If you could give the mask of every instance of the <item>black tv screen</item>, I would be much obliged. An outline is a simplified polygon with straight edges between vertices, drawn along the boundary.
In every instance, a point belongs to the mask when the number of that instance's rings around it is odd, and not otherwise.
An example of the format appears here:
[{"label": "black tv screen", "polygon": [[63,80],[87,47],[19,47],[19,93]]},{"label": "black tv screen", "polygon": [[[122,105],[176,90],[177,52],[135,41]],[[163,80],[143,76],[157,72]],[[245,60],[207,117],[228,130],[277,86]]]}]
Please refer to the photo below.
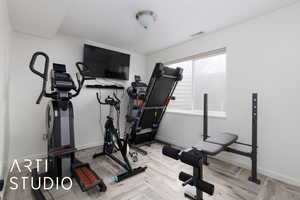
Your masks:
[{"label": "black tv screen", "polygon": [[84,47],[84,62],[87,66],[89,68],[88,72],[85,73],[86,76],[100,78],[108,78],[115,79],[128,80],[129,78],[130,55],[123,53],[114,51],[93,46],[85,44]]}]

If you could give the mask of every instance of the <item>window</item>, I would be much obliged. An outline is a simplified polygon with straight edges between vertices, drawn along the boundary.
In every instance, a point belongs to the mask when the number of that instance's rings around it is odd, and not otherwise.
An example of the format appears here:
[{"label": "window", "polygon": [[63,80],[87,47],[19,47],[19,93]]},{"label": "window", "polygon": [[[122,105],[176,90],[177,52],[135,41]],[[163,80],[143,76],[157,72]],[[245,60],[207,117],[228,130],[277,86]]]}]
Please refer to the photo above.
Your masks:
[{"label": "window", "polygon": [[189,57],[189,58],[179,60],[166,65],[173,68],[179,67],[183,68],[183,80],[179,82],[174,92],[174,96],[176,97],[176,100],[170,103],[169,110],[175,110],[195,112],[195,113],[202,112],[203,108],[203,97],[204,93],[208,93],[208,110],[211,111],[225,112],[226,88],[226,54],[225,49],[221,49],[214,51],[210,52]]}]

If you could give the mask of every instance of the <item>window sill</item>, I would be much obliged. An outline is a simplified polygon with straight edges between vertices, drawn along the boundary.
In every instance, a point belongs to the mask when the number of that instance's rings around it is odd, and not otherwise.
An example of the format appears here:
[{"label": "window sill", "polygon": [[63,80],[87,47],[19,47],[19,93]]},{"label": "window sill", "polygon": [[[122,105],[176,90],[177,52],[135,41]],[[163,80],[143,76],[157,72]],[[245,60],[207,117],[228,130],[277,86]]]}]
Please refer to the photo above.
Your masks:
[{"label": "window sill", "polygon": [[[181,110],[169,109],[171,110],[167,110],[166,113],[170,113],[175,114],[184,115],[201,116],[203,116],[203,111],[193,111],[185,110]],[[222,111],[208,111],[208,116],[209,118],[213,118],[226,119],[227,117],[226,112]]]}]

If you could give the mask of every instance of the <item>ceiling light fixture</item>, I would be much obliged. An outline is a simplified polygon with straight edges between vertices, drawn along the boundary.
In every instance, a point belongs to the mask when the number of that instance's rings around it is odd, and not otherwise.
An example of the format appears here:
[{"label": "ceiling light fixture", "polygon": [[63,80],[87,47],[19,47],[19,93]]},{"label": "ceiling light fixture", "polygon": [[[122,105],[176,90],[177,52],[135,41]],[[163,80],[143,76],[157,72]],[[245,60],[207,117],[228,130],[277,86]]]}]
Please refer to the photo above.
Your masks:
[{"label": "ceiling light fixture", "polygon": [[146,29],[150,28],[148,27],[150,26],[156,21],[157,17],[157,16],[153,11],[147,10],[142,10],[144,11],[139,11],[136,15],[136,20]]}]

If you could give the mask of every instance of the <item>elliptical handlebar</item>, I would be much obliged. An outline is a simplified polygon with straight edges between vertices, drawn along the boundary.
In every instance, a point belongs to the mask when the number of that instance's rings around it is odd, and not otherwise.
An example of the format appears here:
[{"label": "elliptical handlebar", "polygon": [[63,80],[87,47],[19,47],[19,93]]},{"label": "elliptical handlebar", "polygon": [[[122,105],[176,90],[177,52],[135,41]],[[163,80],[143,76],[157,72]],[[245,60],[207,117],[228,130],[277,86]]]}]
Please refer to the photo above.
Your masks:
[{"label": "elliptical handlebar", "polygon": [[[80,74],[81,78],[82,77],[80,80],[78,73],[76,73],[76,78],[78,83],[78,87],[75,91],[77,92],[74,94],[72,94],[72,97],[74,97],[78,96],[86,79],[85,78],[84,72],[88,70],[88,67],[82,62],[76,62],[76,66]],[[82,66],[82,70],[81,68]]]},{"label": "elliptical handlebar", "polygon": [[[42,52],[37,52],[35,53],[34,53],[31,59],[29,67],[32,72],[37,75],[44,79],[47,79],[48,70],[49,66],[49,57],[46,53]],[[45,59],[45,63],[44,72],[42,73],[35,69],[34,66],[35,63],[38,56],[43,56]]]},{"label": "elliptical handlebar", "polygon": [[[82,77],[85,77],[84,72],[88,70],[88,67],[82,62],[76,62],[76,66],[79,72]],[[79,67],[82,66],[82,69]]]},{"label": "elliptical handlebar", "polygon": [[[46,53],[42,52],[37,52],[35,53],[34,53],[31,59],[29,67],[32,72],[37,75],[43,79],[42,90],[36,102],[36,104],[40,104],[42,97],[46,95],[46,89],[48,76],[49,62],[49,57]],[[44,72],[42,73],[35,69],[34,66],[36,62],[36,60],[39,56],[43,56],[45,59]]]}]

